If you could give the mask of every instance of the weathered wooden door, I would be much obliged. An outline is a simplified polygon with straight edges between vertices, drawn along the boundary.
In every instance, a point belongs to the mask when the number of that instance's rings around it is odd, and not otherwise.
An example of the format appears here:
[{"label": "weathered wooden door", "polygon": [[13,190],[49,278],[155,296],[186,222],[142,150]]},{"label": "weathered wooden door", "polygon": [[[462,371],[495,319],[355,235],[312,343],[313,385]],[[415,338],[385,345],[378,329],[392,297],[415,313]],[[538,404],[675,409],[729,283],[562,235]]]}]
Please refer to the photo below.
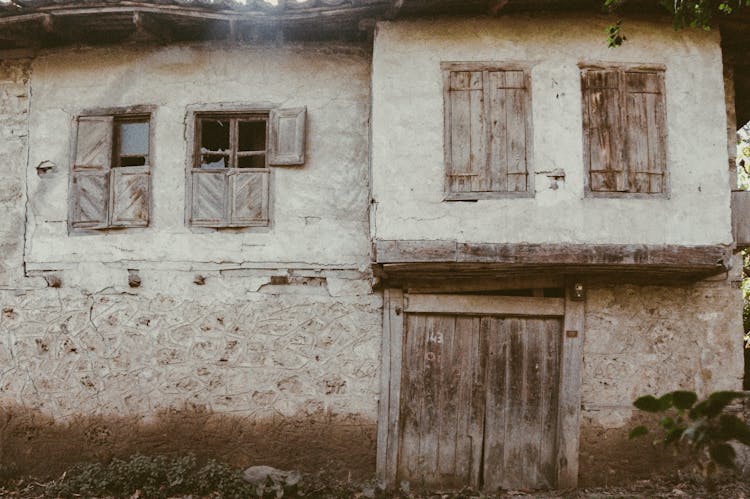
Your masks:
[{"label": "weathered wooden door", "polygon": [[404,298],[400,352],[398,414],[390,435],[390,453],[396,481],[406,480],[417,486],[447,488],[459,488],[467,485],[485,490],[532,488],[552,488],[558,485],[559,421],[565,299],[559,298],[507,297],[454,295],[411,295]]}]

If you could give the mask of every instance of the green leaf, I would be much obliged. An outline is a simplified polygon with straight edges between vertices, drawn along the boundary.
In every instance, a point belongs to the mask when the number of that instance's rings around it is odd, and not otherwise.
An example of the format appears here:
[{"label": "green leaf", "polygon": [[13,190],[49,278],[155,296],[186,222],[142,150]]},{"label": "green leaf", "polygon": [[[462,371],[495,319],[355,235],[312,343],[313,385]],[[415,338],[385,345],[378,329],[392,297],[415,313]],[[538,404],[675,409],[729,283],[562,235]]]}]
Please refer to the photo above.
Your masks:
[{"label": "green leaf", "polygon": [[719,415],[724,409],[728,405],[736,399],[745,397],[745,394],[741,392],[729,391],[718,391],[720,392],[715,392],[710,395],[707,400],[707,406],[705,410],[705,415],[710,418]]},{"label": "green leaf", "polygon": [[697,400],[697,396],[695,392],[689,391],[675,391],[671,393],[674,407],[680,410],[685,410],[690,409]]},{"label": "green leaf", "polygon": [[641,425],[632,429],[629,433],[629,439],[632,439],[648,434],[648,430],[645,426]]},{"label": "green leaf", "polygon": [[660,420],[659,424],[666,430],[670,430],[675,427],[675,422],[672,417],[667,416]]},{"label": "green leaf", "polygon": [[688,415],[690,419],[694,421],[702,417],[706,416],[706,412],[708,407],[708,401],[706,400],[701,402],[696,405],[689,411]]},{"label": "green leaf", "polygon": [[669,410],[673,405],[673,393],[667,393],[658,399],[659,406],[659,410],[663,412]]},{"label": "green leaf", "polygon": [[750,429],[744,421],[737,416],[724,414],[720,416],[719,421],[720,430],[719,435],[722,440],[735,440],[746,445],[750,445]]},{"label": "green leaf", "polygon": [[718,464],[725,467],[734,467],[734,460],[736,456],[735,452],[732,446],[726,443],[720,443],[710,447],[709,454],[712,460]]},{"label": "green leaf", "polygon": [[653,413],[661,411],[659,402],[654,396],[648,395],[647,396],[643,396],[635,400],[634,405],[637,408],[643,411]]},{"label": "green leaf", "polygon": [[678,428],[674,428],[669,431],[665,437],[664,442],[665,446],[677,441],[681,438],[684,432],[684,428]]}]

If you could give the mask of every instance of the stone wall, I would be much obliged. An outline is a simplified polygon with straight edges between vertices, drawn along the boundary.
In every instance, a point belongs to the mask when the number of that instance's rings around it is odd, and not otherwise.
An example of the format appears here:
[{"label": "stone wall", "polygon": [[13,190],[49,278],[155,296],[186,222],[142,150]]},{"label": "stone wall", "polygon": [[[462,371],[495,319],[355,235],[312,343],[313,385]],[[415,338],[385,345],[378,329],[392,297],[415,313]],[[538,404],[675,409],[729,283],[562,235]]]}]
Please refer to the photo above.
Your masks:
[{"label": "stone wall", "polygon": [[[380,336],[380,298],[369,294],[332,297],[326,292],[311,294],[305,285],[287,285],[285,291],[260,292],[201,303],[161,294],[151,297],[113,291],[90,294],[67,288],[30,290],[23,294],[1,292],[0,343],[0,406],[8,418],[0,427],[0,461],[24,471],[57,470],[74,460],[155,449],[159,452],[191,451],[213,457],[228,458],[220,443],[238,431],[229,459],[239,465],[267,463],[314,469],[324,458],[353,473],[372,473],[374,464],[374,434],[377,403]],[[24,459],[25,452],[60,454],[61,459]],[[171,433],[171,438],[159,437],[152,441],[148,435]],[[213,434],[219,435],[218,443],[204,442]],[[191,427],[190,435],[179,435],[179,429]],[[87,426],[101,436],[85,435]]]},{"label": "stone wall", "polygon": [[675,458],[650,446],[651,438],[629,441],[626,434],[641,421],[644,416],[632,407],[632,402],[639,396],[650,394],[658,396],[676,389],[695,390],[701,397],[715,390],[740,390],[742,386],[743,365],[742,348],[742,296],[737,284],[736,268],[730,279],[706,280],[693,285],[661,287],[653,286],[609,286],[593,287],[587,292],[583,373],[580,471],[582,483],[610,483],[627,480],[635,476],[647,476],[654,471],[675,465]]}]

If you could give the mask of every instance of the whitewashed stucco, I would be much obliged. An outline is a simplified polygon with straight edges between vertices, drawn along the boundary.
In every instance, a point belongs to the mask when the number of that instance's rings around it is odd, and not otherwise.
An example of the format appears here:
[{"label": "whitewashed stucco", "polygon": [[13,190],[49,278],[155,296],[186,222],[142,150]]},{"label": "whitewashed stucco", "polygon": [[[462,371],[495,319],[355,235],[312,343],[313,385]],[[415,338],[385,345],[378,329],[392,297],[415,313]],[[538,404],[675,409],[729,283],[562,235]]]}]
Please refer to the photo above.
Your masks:
[{"label": "whitewashed stucco", "polygon": [[[604,30],[612,19],[605,17],[554,17],[507,16],[466,20],[446,19],[385,22],[378,24],[374,43],[372,91],[372,149],[373,193],[376,209],[372,229],[375,239],[457,240],[463,242],[597,243],[680,244],[690,245],[731,243],[729,199],[722,64],[718,32],[674,31],[669,24],[627,20],[627,42],[620,48],[608,49]],[[535,174],[535,198],[484,200],[477,202],[444,202],[443,113],[443,87],[440,63],[444,61],[482,61],[519,62],[531,65],[533,124],[533,155],[529,166]],[[666,199],[593,199],[584,197],[582,118],[579,64],[595,62],[666,65],[667,145],[670,197]],[[562,168],[566,177],[553,188],[546,172]]]},{"label": "whitewashed stucco", "polygon": [[[361,48],[349,46],[254,46],[200,44],[164,47],[123,47],[58,51],[36,57],[32,67],[29,159],[28,178],[29,199],[27,261],[30,270],[72,268],[79,264],[119,262],[118,267],[146,267],[156,261],[161,268],[184,268],[195,262],[256,265],[263,263],[300,268],[328,267],[354,269],[364,268],[369,260],[367,217],[368,173],[369,56]],[[200,104],[204,109],[219,103],[255,104],[268,103],[282,107],[308,106],[306,163],[300,167],[273,167],[271,183],[271,227],[242,231],[191,230],[185,223],[185,167],[189,154],[186,136],[186,114],[189,106]],[[152,208],[150,227],[90,235],[68,234],[67,205],[71,136],[74,117],[83,110],[134,105],[155,105],[152,117],[153,135]],[[56,169],[42,176],[36,174],[35,167],[46,160],[56,164]],[[101,269],[80,275],[101,275]]]}]

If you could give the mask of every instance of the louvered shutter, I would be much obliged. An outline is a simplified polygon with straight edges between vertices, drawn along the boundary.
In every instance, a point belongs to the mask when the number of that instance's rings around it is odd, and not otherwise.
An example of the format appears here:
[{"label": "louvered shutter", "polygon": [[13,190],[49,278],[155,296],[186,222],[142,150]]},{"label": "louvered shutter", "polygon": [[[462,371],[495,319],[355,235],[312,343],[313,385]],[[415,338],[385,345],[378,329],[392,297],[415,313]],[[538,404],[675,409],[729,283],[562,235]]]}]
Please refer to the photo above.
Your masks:
[{"label": "louvered shutter", "polygon": [[306,117],[306,107],[285,109],[274,109],[270,111],[270,137],[269,164],[274,166],[295,165],[302,165],[305,160],[305,139]]},{"label": "louvered shutter", "polygon": [[73,228],[83,228],[96,229],[108,227],[109,180],[112,152],[112,117],[79,117],[77,124],[75,152],[71,183],[70,208],[70,223]]},{"label": "louvered shutter", "polygon": [[626,155],[629,171],[628,176],[630,191],[641,193],[660,193],[664,191],[664,174],[666,170],[665,126],[665,108],[663,88],[663,72],[628,71],[624,73],[625,80],[626,132]]},{"label": "louvered shutter", "polygon": [[590,190],[596,192],[628,191],[628,187],[624,169],[625,163],[623,155],[623,129],[621,117],[619,74],[617,70],[583,70],[582,75],[583,99],[583,120],[585,145],[584,150]]}]

